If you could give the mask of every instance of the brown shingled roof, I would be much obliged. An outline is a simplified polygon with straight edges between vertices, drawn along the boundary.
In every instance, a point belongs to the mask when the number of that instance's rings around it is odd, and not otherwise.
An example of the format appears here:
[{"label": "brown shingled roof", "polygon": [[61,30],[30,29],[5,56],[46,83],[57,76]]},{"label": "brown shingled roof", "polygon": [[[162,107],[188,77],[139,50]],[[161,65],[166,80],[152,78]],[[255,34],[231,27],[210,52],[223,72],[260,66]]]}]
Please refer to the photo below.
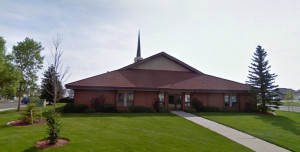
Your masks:
[{"label": "brown shingled roof", "polygon": [[240,83],[216,77],[208,75],[201,73],[188,72],[172,71],[150,70],[127,69],[125,70],[118,70],[106,73],[85,79],[71,83],[67,84],[65,88],[74,89],[97,89],[118,90],[123,89],[130,90],[169,91],[167,90],[179,91],[202,92],[248,92],[251,87],[247,85]]}]

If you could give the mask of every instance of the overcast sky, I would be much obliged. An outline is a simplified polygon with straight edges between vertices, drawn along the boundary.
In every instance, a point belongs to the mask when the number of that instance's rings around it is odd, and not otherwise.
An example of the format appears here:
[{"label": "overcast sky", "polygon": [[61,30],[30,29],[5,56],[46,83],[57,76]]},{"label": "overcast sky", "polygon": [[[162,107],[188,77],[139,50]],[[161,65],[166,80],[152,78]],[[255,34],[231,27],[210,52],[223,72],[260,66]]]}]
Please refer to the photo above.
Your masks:
[{"label": "overcast sky", "polygon": [[41,53],[46,56],[44,68],[39,74],[40,78],[42,72],[46,69],[50,60],[49,51],[52,39],[59,33],[63,36],[64,64],[71,66],[71,76],[66,82],[70,82],[117,69],[132,63],[136,54],[138,29],[141,29],[141,39],[142,57],[147,57],[163,51],[175,57],[201,71],[208,74],[244,83],[247,79],[248,72],[251,59],[257,45],[261,45],[268,53],[268,59],[271,66],[271,72],[277,74],[276,83],[280,87],[300,89],[300,6],[300,0],[238,0],[176,1],[146,0],[100,1],[96,0],[92,1],[67,0],[62,1],[0,0],[0,34],[7,42],[7,52],[11,51],[12,46],[28,37],[40,42],[46,49]]}]

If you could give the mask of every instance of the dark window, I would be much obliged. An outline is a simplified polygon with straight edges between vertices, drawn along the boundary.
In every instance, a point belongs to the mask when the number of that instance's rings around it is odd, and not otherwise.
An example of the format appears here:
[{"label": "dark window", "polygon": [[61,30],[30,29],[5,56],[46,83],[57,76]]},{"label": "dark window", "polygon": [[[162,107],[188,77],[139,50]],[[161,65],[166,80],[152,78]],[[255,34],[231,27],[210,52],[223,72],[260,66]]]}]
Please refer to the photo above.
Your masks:
[{"label": "dark window", "polygon": [[123,92],[119,92],[117,95],[117,106],[122,107],[129,107],[133,105],[134,99],[134,94],[132,93]]},{"label": "dark window", "polygon": [[236,107],[238,105],[237,102],[237,95],[235,94],[225,94],[224,98],[225,106],[228,107]]}]

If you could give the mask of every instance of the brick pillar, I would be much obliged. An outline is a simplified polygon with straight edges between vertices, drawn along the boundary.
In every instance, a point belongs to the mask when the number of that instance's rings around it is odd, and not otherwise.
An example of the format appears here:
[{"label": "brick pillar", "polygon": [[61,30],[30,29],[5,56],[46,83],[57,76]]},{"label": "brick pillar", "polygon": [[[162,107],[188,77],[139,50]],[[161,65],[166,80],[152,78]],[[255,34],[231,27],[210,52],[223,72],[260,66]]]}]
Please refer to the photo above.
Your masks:
[{"label": "brick pillar", "polygon": [[181,109],[182,108],[181,110],[184,110],[185,108],[185,92],[183,92],[181,96],[182,105]]},{"label": "brick pillar", "polygon": [[168,108],[168,92],[165,92],[165,99],[164,97],[165,108]]}]

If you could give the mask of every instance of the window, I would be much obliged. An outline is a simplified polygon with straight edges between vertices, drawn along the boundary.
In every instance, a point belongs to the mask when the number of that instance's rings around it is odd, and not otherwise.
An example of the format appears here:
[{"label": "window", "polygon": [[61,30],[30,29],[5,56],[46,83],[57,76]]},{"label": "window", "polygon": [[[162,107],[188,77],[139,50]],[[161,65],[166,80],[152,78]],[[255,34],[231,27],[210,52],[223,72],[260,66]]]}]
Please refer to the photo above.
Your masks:
[{"label": "window", "polygon": [[133,105],[134,99],[134,94],[130,92],[119,92],[117,95],[117,101],[116,105],[119,107],[129,107]]},{"label": "window", "polygon": [[160,106],[164,106],[164,102],[165,98],[164,95],[165,97],[164,93],[159,93],[159,97],[158,95],[159,100],[159,104]]},{"label": "window", "polygon": [[185,107],[190,107],[190,95],[185,95]]},{"label": "window", "polygon": [[225,106],[228,107],[236,107],[238,105],[237,102],[237,95],[233,94],[225,94],[224,98]]}]

